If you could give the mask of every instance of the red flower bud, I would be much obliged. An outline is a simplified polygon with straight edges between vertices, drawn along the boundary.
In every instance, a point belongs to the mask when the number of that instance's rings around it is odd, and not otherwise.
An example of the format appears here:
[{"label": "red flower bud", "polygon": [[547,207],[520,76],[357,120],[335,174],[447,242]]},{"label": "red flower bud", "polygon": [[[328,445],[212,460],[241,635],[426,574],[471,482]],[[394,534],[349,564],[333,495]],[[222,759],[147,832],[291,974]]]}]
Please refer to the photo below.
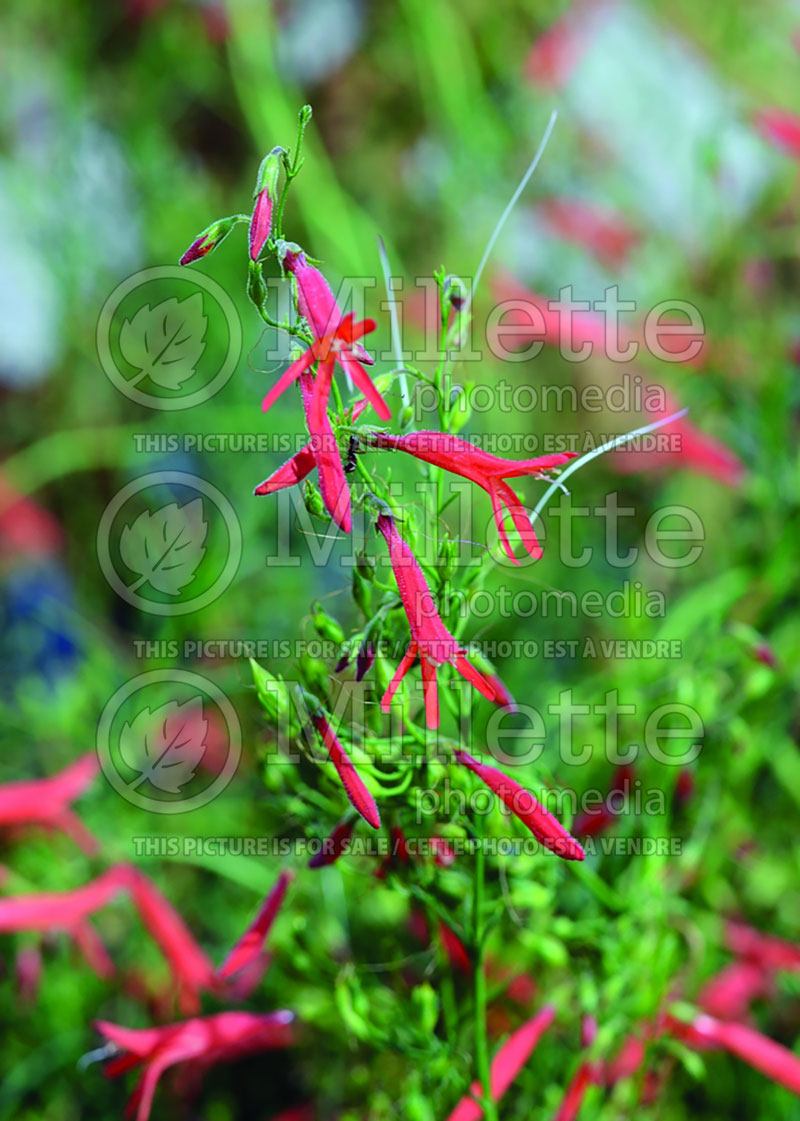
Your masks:
[{"label": "red flower bud", "polygon": [[219,245],[230,232],[237,223],[247,221],[247,215],[235,215],[218,220],[210,224],[202,233],[198,235],[179,260],[180,265],[187,265],[207,255]]}]

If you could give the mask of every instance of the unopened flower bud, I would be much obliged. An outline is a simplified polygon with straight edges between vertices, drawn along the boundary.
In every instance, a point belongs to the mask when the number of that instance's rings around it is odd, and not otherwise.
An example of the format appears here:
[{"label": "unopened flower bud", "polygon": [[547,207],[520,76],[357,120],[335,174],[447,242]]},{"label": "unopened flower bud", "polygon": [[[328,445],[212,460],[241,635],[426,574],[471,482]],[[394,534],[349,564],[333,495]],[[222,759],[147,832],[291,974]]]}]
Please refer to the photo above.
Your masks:
[{"label": "unopened flower bud", "polygon": [[314,658],[304,651],[299,660],[299,667],[303,680],[310,689],[323,696],[327,696],[329,689],[328,667],[322,659]]},{"label": "unopened flower bud", "polygon": [[445,279],[442,287],[443,299],[449,302],[455,311],[461,311],[466,304],[468,296],[467,290],[465,284],[458,276],[452,275],[448,275]]},{"label": "unopened flower bud", "polygon": [[277,145],[265,158],[260,165],[254,192],[255,203],[249,230],[249,247],[251,260],[257,260],[271,232],[272,210],[278,196],[278,182],[284,149]]},{"label": "unopened flower bud", "polygon": [[313,624],[317,633],[321,638],[329,640],[339,645],[344,641],[345,635],[343,629],[335,619],[331,617],[317,604],[313,612],[312,619]]},{"label": "unopened flower bud", "polygon": [[365,616],[371,615],[371,589],[369,584],[358,567],[353,569],[352,592],[353,599]]},{"label": "unopened flower bud", "polygon": [[235,215],[214,221],[202,233],[198,235],[179,260],[180,265],[186,265],[206,256],[220,244],[236,224],[247,220],[246,215]]},{"label": "unopened flower bud", "polygon": [[276,720],[286,715],[289,711],[289,699],[285,684],[281,678],[276,678],[251,658],[250,664],[258,699],[270,720]]},{"label": "unopened flower bud", "polygon": [[373,664],[375,659],[375,650],[374,645],[370,642],[362,643],[357,656],[356,665],[355,679],[358,683],[363,679]]},{"label": "unopened flower bud", "polygon": [[305,507],[310,515],[325,520],[329,520],[321,494],[319,490],[312,480],[306,480],[303,487],[303,495]]},{"label": "unopened flower bud", "polygon": [[439,1015],[439,998],[436,992],[429,983],[425,982],[413,988],[411,996],[411,1003],[419,1019],[420,1030],[425,1035],[433,1035]]}]

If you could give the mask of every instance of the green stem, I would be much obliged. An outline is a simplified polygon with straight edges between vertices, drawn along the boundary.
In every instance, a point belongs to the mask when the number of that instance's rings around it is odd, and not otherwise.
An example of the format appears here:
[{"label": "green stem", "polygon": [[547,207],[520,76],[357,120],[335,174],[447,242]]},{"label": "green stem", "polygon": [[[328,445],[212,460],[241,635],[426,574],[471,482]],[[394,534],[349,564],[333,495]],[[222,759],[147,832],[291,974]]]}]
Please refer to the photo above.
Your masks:
[{"label": "green stem", "polygon": [[482,1102],[486,1121],[497,1121],[497,1110],[491,1095],[491,1083],[486,1020],[486,981],[484,964],[485,948],[485,934],[483,917],[484,905],[485,856],[482,844],[483,837],[481,829],[476,829],[478,843],[475,854],[473,893],[474,961],[474,1004],[475,1056],[478,1078],[482,1091]]}]

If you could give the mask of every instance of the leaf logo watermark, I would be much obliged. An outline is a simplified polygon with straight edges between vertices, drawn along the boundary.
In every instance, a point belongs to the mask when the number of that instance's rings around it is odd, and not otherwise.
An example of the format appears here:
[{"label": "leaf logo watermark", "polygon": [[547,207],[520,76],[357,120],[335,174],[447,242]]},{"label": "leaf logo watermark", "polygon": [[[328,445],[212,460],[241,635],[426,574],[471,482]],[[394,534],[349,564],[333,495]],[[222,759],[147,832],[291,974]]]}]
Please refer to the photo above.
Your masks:
[{"label": "leaf logo watermark", "polygon": [[96,336],[98,358],[105,373],[121,393],[142,406],[161,411],[183,410],[208,401],[224,386],[238,365],[242,347],[242,330],[237,308],[230,296],[215,280],[196,270],[189,273],[177,266],[164,265],[143,270],[121,282],[107,299],[99,315]]},{"label": "leaf logo watermark", "polygon": [[215,601],[234,580],[242,555],[242,533],[234,508],[218,488],[197,476],[177,471],[161,471],[148,474],[126,484],[107,505],[97,530],[97,555],[102,572],[112,589],[124,600],[145,613],[173,617],[198,611]]},{"label": "leaf logo watermark", "polygon": [[229,697],[211,680],[197,673],[173,667],[143,672],[121,685],[106,703],[98,723],[96,746],[101,769],[110,786],[127,802],[146,811],[162,814],[188,813],[209,803],[228,786],[238,767],[242,747],[241,726]]},{"label": "leaf logo watermark", "polygon": [[177,794],[195,777],[197,768],[206,750],[205,738],[208,731],[208,723],[203,714],[203,698],[198,695],[181,704],[176,701],[167,702],[154,711],[146,707],[129,723],[125,723],[120,734],[119,749],[122,760],[132,770],[138,772],[138,777],[131,785],[132,790],[147,782],[164,793]]},{"label": "leaf logo watermark", "polygon": [[177,596],[194,578],[206,552],[204,544],[208,531],[208,524],[203,515],[202,499],[198,498],[182,506],[171,503],[154,512],[144,510],[132,524],[124,527],[120,539],[120,556],[126,566],[137,574],[137,579],[127,587],[129,591],[135,592],[146,583],[163,594]]},{"label": "leaf logo watermark", "polygon": [[203,310],[203,297],[199,291],[181,301],[172,297],[153,307],[146,305],[139,310],[132,320],[126,319],[121,328],[119,343],[123,358],[139,372],[129,381],[134,386],[147,377],[162,389],[177,391],[196,373],[196,366],[206,348],[204,340],[208,322]]}]

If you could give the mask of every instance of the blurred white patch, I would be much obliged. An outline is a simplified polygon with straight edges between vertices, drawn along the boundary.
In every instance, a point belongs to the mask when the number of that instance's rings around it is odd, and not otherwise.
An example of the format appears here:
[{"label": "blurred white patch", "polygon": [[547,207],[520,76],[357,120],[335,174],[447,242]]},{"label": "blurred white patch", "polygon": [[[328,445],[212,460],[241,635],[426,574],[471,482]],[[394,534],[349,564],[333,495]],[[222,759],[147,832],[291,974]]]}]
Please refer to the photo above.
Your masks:
[{"label": "blurred white patch", "polygon": [[302,83],[314,84],[337,72],[357,48],[361,38],[362,22],[361,5],[354,0],[295,0],[281,23],[281,33],[275,50],[280,69],[287,77]]},{"label": "blurred white patch", "polygon": [[771,173],[762,144],[739,115],[735,96],[717,79],[707,62],[678,36],[630,5],[620,4],[609,7],[569,79],[563,94],[568,110],[606,151],[627,181],[629,197],[650,225],[680,240],[686,250],[700,253],[730,224],[741,219],[756,202]]},{"label": "blurred white patch", "polygon": [[64,348],[62,333],[68,318],[103,297],[111,278],[136,269],[141,257],[139,226],[124,158],[115,137],[72,108],[68,99],[61,96],[52,76],[48,85],[32,70],[19,66],[9,79],[8,96],[0,106],[0,125],[10,140],[10,159],[0,162],[0,220],[4,233],[0,243],[0,380],[20,386],[43,379],[57,363]]}]

